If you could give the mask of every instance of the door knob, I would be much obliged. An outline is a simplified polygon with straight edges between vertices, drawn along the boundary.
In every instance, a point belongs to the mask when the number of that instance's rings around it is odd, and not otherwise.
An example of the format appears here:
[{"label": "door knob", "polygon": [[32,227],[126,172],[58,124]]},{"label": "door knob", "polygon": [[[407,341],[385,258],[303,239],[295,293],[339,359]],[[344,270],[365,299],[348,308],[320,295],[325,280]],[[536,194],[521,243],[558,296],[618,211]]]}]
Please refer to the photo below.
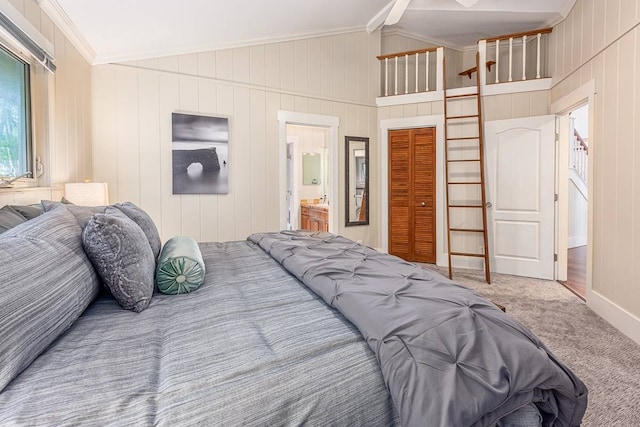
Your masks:
[{"label": "door knob", "polygon": [[490,208],[492,207],[492,203],[491,202],[487,202],[486,204],[486,208]]},{"label": "door knob", "polygon": [[426,203],[425,202],[421,202],[421,206],[424,207],[426,206]]}]

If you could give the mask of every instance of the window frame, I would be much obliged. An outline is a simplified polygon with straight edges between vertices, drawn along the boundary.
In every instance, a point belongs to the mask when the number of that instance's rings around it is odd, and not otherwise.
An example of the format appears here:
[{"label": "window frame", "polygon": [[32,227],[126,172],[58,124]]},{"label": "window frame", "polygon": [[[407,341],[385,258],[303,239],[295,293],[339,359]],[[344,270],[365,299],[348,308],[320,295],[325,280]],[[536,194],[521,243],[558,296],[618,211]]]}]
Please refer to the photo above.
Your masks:
[{"label": "window frame", "polygon": [[[33,71],[34,65],[34,60],[30,55],[26,55],[21,49],[16,50],[15,45],[11,43],[7,43],[4,37],[0,37],[0,48],[8,55],[25,65],[24,82],[23,86],[25,103],[24,114],[26,122],[24,126],[26,151],[26,171],[21,173],[32,173],[30,178],[24,177],[19,179],[27,182],[31,181],[35,182],[37,180],[35,174],[35,156],[36,148],[35,144],[34,113],[33,109],[34,95],[32,82],[35,76]],[[5,179],[14,177],[0,175],[0,177]]]},{"label": "window frame", "polygon": [[30,137],[30,144],[28,157],[29,169],[31,173],[31,177],[23,177],[15,181],[9,190],[32,187],[45,187],[50,185],[51,174],[45,166],[48,162],[53,128],[53,111],[54,101],[53,88],[55,87],[54,74],[49,70],[24,46],[0,28],[0,45],[9,53],[28,65],[29,91],[28,97],[30,124],[28,130]]}]

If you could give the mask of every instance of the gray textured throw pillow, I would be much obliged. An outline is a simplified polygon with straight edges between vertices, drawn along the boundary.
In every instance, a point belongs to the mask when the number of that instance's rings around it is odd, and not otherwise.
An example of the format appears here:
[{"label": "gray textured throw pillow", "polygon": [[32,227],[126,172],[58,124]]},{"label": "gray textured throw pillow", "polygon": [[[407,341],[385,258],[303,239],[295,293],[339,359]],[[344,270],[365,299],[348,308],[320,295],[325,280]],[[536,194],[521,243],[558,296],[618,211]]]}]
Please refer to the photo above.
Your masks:
[{"label": "gray textured throw pillow", "polygon": [[155,258],[145,234],[139,226],[120,210],[112,208],[107,208],[104,214],[95,214],[87,224],[82,235],[82,241],[85,252],[101,278],[103,283],[123,308],[137,312],[144,310],[150,303],[154,288]]},{"label": "gray textured throw pillow", "polygon": [[156,226],[151,217],[142,209],[130,202],[125,202],[121,204],[112,205],[119,209],[139,226],[147,237],[155,258],[157,260],[161,251],[162,243]]}]

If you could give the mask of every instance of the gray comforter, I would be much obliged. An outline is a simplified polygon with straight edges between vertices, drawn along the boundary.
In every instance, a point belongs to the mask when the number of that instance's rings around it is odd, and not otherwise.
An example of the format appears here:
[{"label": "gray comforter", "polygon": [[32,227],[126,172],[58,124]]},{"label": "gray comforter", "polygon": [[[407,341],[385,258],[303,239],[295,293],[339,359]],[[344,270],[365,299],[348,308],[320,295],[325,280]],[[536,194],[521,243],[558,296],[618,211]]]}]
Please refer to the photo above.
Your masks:
[{"label": "gray comforter", "polygon": [[397,417],[373,354],[357,330],[301,284],[257,246],[247,241],[200,244],[207,271],[205,282],[197,291],[182,295],[155,294],[149,307],[141,313],[123,310],[109,294],[99,297],[70,328],[0,393],[0,426],[292,426],[296,425],[373,426],[385,427],[397,423]]},{"label": "gray comforter", "polygon": [[259,245],[328,304],[337,309],[358,328],[376,355],[384,378],[404,426],[485,426],[533,401],[544,416],[544,426],[579,426],[586,409],[587,390],[584,384],[565,366],[525,327],[495,307],[491,302],[435,273],[329,233],[283,232],[251,235],[249,239]]}]

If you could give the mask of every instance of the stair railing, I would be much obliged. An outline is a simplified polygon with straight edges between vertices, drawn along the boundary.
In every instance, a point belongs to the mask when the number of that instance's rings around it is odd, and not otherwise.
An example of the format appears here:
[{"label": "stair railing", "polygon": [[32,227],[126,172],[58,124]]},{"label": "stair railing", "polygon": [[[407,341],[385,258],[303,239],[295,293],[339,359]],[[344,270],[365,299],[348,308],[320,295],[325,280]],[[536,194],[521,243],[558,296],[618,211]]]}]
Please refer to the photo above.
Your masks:
[{"label": "stair railing", "polygon": [[588,146],[580,135],[577,130],[574,129],[573,137],[571,138],[570,149],[570,167],[575,170],[577,174],[581,177],[585,184],[589,182],[587,181],[588,155]]},{"label": "stair railing", "polygon": [[[435,90],[442,90],[442,61],[444,57],[444,47],[434,47],[378,56],[376,58],[382,62],[382,75],[381,96],[404,95],[412,93],[428,92]],[[435,57],[435,61],[431,59]]]},{"label": "stair railing", "polygon": [[[501,83],[501,69],[507,82],[511,82],[518,79],[523,81],[548,77],[545,60],[548,52],[543,52],[543,36],[552,32],[552,27],[536,30],[502,35],[480,40],[478,44],[481,62],[495,61],[495,67],[493,71],[494,76],[490,80],[486,70],[481,69],[481,80],[487,84],[494,84]],[[518,78],[514,75],[521,72]],[[507,65],[505,70],[504,64],[506,61]],[[528,50],[530,46],[534,50]]]},{"label": "stair railing", "polygon": [[[534,80],[549,77],[548,56],[548,35],[553,28],[546,28],[525,32],[509,34],[478,40],[478,51],[481,65],[459,73],[472,79],[472,73],[479,72],[481,85],[485,85],[518,81]],[[443,72],[444,46],[427,48],[377,56],[381,66],[381,78],[380,93],[381,97],[439,91],[443,88]]]}]

